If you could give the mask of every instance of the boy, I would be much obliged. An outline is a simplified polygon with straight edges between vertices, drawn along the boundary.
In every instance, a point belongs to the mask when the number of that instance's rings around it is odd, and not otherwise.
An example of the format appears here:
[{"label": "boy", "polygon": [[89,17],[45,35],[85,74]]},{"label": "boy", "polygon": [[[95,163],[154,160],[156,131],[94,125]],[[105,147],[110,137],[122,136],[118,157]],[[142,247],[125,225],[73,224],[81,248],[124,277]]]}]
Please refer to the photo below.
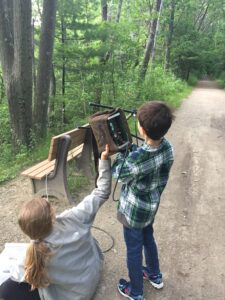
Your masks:
[{"label": "boy", "polygon": [[[124,235],[127,251],[127,265],[129,274],[130,282],[128,282],[124,279],[120,279],[118,285],[118,291],[124,296],[130,299],[137,300],[144,300],[143,293],[143,278],[148,280],[155,288],[159,289],[163,287],[162,275],[160,271],[159,264],[157,246],[154,239],[153,232],[153,222],[159,206],[160,201],[160,197],[167,183],[170,169],[173,162],[173,150],[171,145],[164,137],[171,125],[174,117],[169,107],[162,102],[156,101],[151,101],[142,105],[137,112],[139,134],[144,138],[144,144],[125,157],[123,153],[118,154],[113,164],[112,169],[113,177],[120,179],[123,184],[121,190],[117,216],[119,221],[123,224]],[[144,248],[146,267],[142,267],[142,249]]]}]

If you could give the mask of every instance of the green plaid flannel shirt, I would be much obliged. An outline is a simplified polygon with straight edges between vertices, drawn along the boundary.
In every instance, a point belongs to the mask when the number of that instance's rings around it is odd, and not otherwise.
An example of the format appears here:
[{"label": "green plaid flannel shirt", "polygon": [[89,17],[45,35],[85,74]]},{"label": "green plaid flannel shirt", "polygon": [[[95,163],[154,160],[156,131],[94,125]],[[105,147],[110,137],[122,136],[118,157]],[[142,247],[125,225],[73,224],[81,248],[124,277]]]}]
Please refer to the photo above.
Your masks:
[{"label": "green plaid flannel shirt", "polygon": [[130,152],[126,158],[124,153],[118,153],[112,165],[112,174],[114,178],[118,178],[123,184],[121,190],[118,207],[118,211],[125,216],[127,223],[134,228],[142,228],[147,226],[153,221],[160,202],[160,197],[167,183],[170,169],[173,163],[173,148],[167,139],[163,138],[159,147],[154,148],[145,143],[134,151]]}]

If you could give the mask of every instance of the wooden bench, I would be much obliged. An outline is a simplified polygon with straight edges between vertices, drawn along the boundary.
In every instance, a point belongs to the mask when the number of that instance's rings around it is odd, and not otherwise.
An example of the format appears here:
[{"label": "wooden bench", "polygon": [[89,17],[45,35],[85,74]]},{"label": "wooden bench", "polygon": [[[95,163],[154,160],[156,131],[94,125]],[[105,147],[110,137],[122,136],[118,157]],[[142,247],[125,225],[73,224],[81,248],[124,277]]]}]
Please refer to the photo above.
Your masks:
[{"label": "wooden bench", "polygon": [[74,200],[68,189],[67,176],[67,162],[73,159],[79,158],[79,165],[83,166],[83,171],[90,174],[90,168],[92,148],[92,134],[89,125],[87,124],[81,127],[56,136],[52,137],[47,159],[37,164],[22,172],[21,175],[29,177],[31,181],[34,194],[38,194],[42,196],[53,196],[60,199],[68,199],[71,204]]}]

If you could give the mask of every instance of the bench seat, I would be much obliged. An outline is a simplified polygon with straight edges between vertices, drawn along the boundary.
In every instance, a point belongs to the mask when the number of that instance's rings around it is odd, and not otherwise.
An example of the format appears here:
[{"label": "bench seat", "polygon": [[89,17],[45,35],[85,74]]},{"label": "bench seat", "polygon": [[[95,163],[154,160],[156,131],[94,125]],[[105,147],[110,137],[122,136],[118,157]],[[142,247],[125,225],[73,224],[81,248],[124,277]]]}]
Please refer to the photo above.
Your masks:
[{"label": "bench seat", "polygon": [[[55,163],[56,159],[50,161],[47,159],[43,161],[22,172],[21,175],[25,176],[30,178],[37,179],[41,180],[53,171],[55,167]],[[67,162],[78,156],[78,155],[82,153],[83,147],[84,144],[81,144],[68,152],[67,158]]]}]

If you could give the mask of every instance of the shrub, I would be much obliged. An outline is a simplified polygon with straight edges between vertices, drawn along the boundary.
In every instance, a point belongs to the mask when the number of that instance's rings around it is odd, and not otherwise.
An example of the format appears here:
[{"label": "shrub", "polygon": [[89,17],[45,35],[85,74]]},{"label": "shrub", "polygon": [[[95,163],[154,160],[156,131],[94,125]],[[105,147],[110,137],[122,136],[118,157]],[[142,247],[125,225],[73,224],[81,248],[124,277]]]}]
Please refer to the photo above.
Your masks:
[{"label": "shrub", "polygon": [[143,90],[142,91],[142,101],[151,100],[161,100],[166,102],[174,107],[178,106],[183,98],[190,92],[190,88],[187,83],[175,77],[173,73],[169,71],[165,71],[161,66],[155,66],[157,67],[152,67],[150,72],[148,72],[146,76],[145,81],[142,86]]}]

